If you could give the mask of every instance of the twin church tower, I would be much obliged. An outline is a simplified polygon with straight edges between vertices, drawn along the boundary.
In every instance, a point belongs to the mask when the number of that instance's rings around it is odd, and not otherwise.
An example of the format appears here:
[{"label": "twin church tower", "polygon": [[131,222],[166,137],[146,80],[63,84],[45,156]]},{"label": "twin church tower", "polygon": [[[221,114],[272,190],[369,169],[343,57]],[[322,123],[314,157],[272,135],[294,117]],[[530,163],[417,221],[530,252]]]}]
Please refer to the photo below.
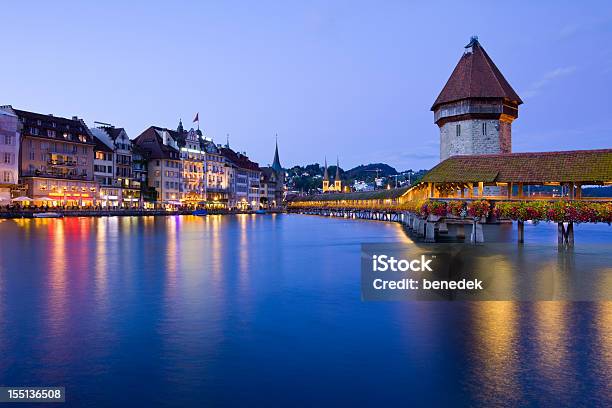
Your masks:
[{"label": "twin church tower", "polygon": [[434,122],[440,127],[440,162],[454,155],[469,155],[511,153],[512,148],[511,135],[511,124],[518,116],[518,106],[523,102],[500,72],[474,35],[465,47],[465,51],[444,87],[431,108],[434,113]]}]

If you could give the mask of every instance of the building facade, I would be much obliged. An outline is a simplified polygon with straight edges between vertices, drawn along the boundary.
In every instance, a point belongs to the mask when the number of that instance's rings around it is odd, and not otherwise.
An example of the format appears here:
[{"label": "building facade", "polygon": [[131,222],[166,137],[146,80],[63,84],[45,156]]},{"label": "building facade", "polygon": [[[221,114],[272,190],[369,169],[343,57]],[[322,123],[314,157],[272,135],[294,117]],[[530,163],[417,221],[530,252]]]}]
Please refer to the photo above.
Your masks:
[{"label": "building facade", "polygon": [[230,194],[230,186],[233,179],[233,172],[230,166],[226,162],[224,155],[220,152],[220,147],[215,145],[214,141],[202,138],[201,143],[201,149],[204,153],[205,187],[205,199],[208,207],[213,208],[229,208]]},{"label": "building facade", "polygon": [[219,150],[224,157],[226,162],[226,168],[229,172],[228,177],[228,181],[230,192],[229,197],[229,208],[235,208],[239,210],[256,210],[260,208],[260,189],[261,171],[257,163],[251,161],[245,153],[236,152],[227,145]]},{"label": "building facade", "polygon": [[35,200],[48,199],[52,200],[52,205],[77,206],[93,206],[98,195],[98,188],[94,178],[94,139],[84,121],[75,116],[70,119],[9,108],[18,117],[22,127],[19,171],[21,182],[25,185],[28,196]]},{"label": "building facade", "polygon": [[181,205],[180,198],[182,178],[181,173],[181,162],[179,148],[177,141],[178,135],[175,131],[154,126],[151,126],[139,135],[134,141],[137,146],[147,157],[147,180],[148,186],[155,191],[155,201],[145,203],[145,207],[169,208]]},{"label": "building facade", "polygon": [[472,37],[470,43],[465,47],[465,51],[444,87],[431,108],[434,113],[434,120],[440,130],[440,161],[455,155],[490,154],[507,153],[512,152],[511,131],[512,122],[518,117],[518,106],[523,102],[500,72],[479,42],[477,37]]},{"label": "building facade", "polygon": [[260,195],[260,206],[270,209],[280,207],[282,204],[285,187],[285,173],[281,165],[278,150],[278,143],[276,143],[274,157],[272,166],[261,168]]},{"label": "building facade", "polygon": [[16,114],[8,107],[0,107],[0,202],[12,199],[12,191],[15,191],[19,181],[19,171],[18,166],[20,138],[20,123]]},{"label": "building facade", "polygon": [[[181,201],[185,204],[193,207],[199,205],[206,200],[206,181],[205,164],[206,152],[202,150],[201,133],[199,130],[190,129],[189,131],[184,133],[184,137],[182,145],[180,148],[180,153],[182,165],[182,184]],[[178,129],[182,129],[182,124],[180,124]]]},{"label": "building facade", "polygon": [[100,139],[94,135],[95,146],[94,147],[94,177],[99,187],[98,203],[101,207],[108,208],[117,208],[120,206],[121,194],[121,189],[117,184],[114,175],[114,154],[113,149]]}]

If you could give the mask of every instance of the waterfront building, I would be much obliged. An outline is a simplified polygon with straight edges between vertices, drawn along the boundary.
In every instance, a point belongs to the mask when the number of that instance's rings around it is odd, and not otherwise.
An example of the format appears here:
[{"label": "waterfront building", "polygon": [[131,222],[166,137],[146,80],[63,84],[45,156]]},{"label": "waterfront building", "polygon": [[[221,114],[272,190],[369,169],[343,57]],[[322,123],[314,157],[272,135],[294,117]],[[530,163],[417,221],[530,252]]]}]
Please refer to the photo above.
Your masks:
[{"label": "waterfront building", "polygon": [[341,180],[339,164],[339,160],[337,160],[336,172],[333,184],[330,184],[330,180],[329,176],[327,162],[325,158],[324,170],[323,183],[323,193],[332,192],[342,192],[342,184]]},{"label": "waterfront building", "polygon": [[[206,179],[205,164],[206,154],[202,147],[202,134],[200,130],[190,129],[188,132],[184,132],[180,150],[180,154],[182,165],[182,190],[180,199],[184,203],[191,206],[196,206],[200,203],[206,200]],[[179,129],[182,129],[182,123],[179,123]]]},{"label": "waterfront building", "polygon": [[227,165],[224,155],[220,152],[220,146],[215,145],[213,141],[205,138],[201,138],[201,149],[204,153],[205,187],[205,199],[209,208],[228,208],[230,196],[230,175],[234,176],[231,170],[231,166]]},{"label": "waterfront building", "polygon": [[111,149],[113,158],[112,169],[113,171],[111,183],[103,190],[114,190],[112,191],[101,191],[101,198],[103,206],[105,201],[113,201],[112,206],[126,208],[136,208],[141,206],[141,201],[140,182],[133,179],[132,158],[132,143],[124,128],[116,128],[108,123],[94,122],[97,126],[90,129],[96,139],[107,146]]},{"label": "waterfront building", "polygon": [[523,102],[490,58],[476,37],[472,37],[457,65],[431,108],[434,113],[434,120],[440,130],[440,161],[455,155],[490,154],[511,153],[511,124],[518,116],[518,106]]},{"label": "waterfront building", "polygon": [[132,141],[130,141],[131,145],[132,159],[132,185],[138,188],[139,196],[138,207],[145,207],[145,202],[149,207],[154,205],[156,198],[156,190],[148,185],[148,174],[147,169],[148,157],[147,152],[139,147]]},{"label": "waterfront building", "polygon": [[229,207],[244,210],[252,209],[255,210],[259,209],[260,203],[260,187],[261,171],[257,163],[251,161],[245,153],[236,152],[227,145],[220,149],[221,153],[225,158],[229,175],[229,184],[230,192]]},{"label": "waterfront building", "polygon": [[276,143],[273,164],[269,167],[262,167],[261,170],[260,193],[260,204],[265,207],[270,208],[275,208],[281,206],[283,200],[285,180],[285,173],[280,163],[278,151],[278,143]]},{"label": "waterfront building", "polygon": [[179,147],[177,142],[180,138],[177,132],[169,129],[153,126],[151,126],[144,131],[134,140],[134,144],[143,151],[147,158],[147,178],[148,186],[155,189],[155,201],[153,206],[160,208],[176,207],[180,205],[181,165]]},{"label": "waterfront building", "polygon": [[121,188],[116,184],[114,176],[114,153],[112,148],[94,134],[94,139],[95,143],[94,150],[94,177],[99,186],[98,203],[103,207],[118,208],[121,197]]},{"label": "waterfront building", "polygon": [[18,183],[18,165],[20,138],[20,123],[16,114],[8,107],[0,107],[0,203],[9,201],[12,197],[12,192],[17,190]]},{"label": "waterfront building", "polygon": [[36,201],[43,199],[52,199],[52,205],[87,206],[95,204],[98,193],[98,186],[94,179],[94,147],[95,143],[91,133],[84,121],[75,116],[69,119],[48,114],[42,114],[14,109],[8,105],[7,109],[18,117],[22,128],[19,154],[20,160],[19,170],[21,182],[26,186],[27,195]]}]

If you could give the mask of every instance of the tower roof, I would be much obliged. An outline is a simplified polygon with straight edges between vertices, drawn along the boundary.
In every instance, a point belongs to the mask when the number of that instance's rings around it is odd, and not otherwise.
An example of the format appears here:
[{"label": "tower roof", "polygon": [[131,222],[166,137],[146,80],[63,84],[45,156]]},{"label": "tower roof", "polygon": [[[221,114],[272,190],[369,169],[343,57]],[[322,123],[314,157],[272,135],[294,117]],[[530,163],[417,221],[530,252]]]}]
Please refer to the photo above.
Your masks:
[{"label": "tower roof", "polygon": [[339,159],[337,159],[336,171],[335,180],[340,180],[340,176],[339,163]]},{"label": "tower roof", "polygon": [[465,47],[466,51],[462,56],[447,82],[432,106],[431,110],[435,110],[439,105],[464,99],[473,98],[498,98],[507,99],[520,105],[523,102],[501,73],[479,42],[477,37],[472,37],[470,43]]},{"label": "tower roof", "polygon": [[329,180],[329,176],[328,171],[326,158],[325,157],[324,168],[324,173],[323,180],[327,181]]},{"label": "tower roof", "polygon": [[282,167],[280,163],[279,155],[278,150],[278,145],[277,141],[276,141],[274,158],[272,166],[271,165],[272,169],[278,173],[282,172]]}]

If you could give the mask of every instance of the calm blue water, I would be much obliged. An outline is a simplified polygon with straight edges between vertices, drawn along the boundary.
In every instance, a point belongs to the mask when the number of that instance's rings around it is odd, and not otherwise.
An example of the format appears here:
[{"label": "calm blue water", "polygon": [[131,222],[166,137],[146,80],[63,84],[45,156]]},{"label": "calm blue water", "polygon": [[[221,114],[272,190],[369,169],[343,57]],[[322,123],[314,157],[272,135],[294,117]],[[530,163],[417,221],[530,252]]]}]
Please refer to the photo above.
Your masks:
[{"label": "calm blue water", "polygon": [[[53,385],[66,386],[68,406],[135,406],[372,405],[396,403],[401,405],[608,406],[612,404],[612,302],[588,303],[549,302],[531,303],[491,302],[361,302],[360,297],[360,244],[368,242],[410,242],[398,224],[289,215],[243,216],[70,219],[57,220],[0,220],[0,385]],[[576,243],[612,243],[612,228],[605,226],[578,226]],[[556,242],[556,227],[547,224],[526,227],[526,242]],[[489,233],[511,241],[517,232],[507,225]]]}]

